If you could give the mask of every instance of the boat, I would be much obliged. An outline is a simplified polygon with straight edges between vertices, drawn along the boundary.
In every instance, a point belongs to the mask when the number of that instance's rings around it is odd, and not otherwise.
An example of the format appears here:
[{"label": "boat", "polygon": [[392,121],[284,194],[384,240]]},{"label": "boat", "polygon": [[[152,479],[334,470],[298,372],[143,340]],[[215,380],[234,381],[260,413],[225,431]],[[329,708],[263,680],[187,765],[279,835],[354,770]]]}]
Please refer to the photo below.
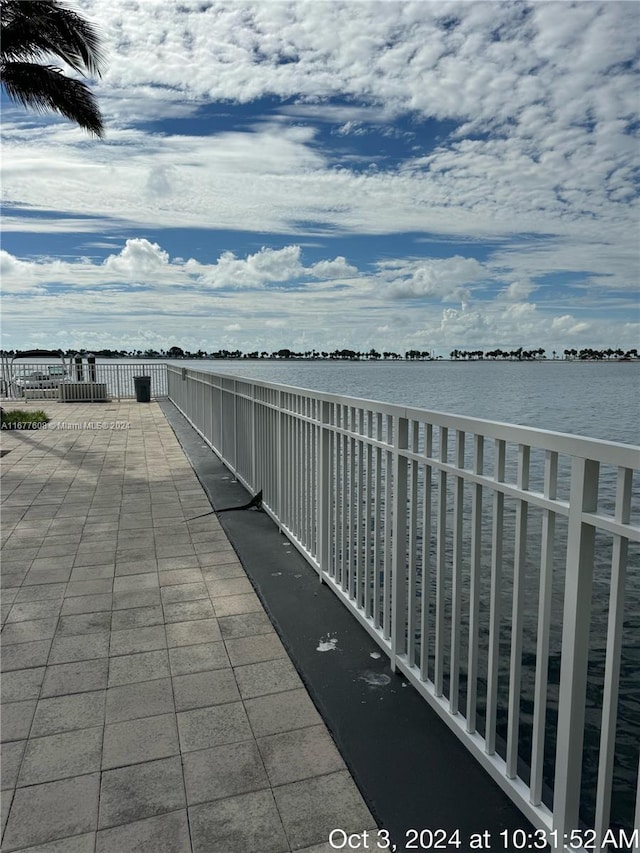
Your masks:
[{"label": "boat", "polygon": [[[69,378],[71,371],[71,362],[67,364],[61,351],[41,350],[35,350],[17,351],[11,361],[9,368],[9,377],[8,381],[10,393],[14,396],[25,397],[27,391],[35,390],[58,389],[61,383]],[[54,358],[59,361],[54,364],[37,364],[37,362]],[[27,359],[29,359],[29,363],[19,363]],[[34,371],[34,362],[36,362],[36,368]]]}]

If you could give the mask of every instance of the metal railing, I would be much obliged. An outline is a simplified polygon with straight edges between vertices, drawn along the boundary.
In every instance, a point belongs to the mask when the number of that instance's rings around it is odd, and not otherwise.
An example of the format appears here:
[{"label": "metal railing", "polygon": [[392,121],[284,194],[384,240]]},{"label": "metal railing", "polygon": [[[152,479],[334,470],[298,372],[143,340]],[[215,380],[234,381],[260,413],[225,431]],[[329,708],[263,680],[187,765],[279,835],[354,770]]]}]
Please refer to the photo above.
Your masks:
[{"label": "metal railing", "polygon": [[[103,399],[102,390],[94,388],[92,393],[91,385],[106,386],[107,396],[113,399],[121,400],[135,397],[134,376],[149,376],[151,380],[151,398],[165,397],[167,393],[167,364],[159,361],[126,363],[116,361],[91,365],[85,362],[79,367],[74,363],[66,365],[67,374],[61,381],[66,385],[76,385],[76,395],[69,388],[64,396],[57,393],[61,378],[57,375],[47,378],[52,362],[20,362],[19,371],[21,377],[27,378],[29,374],[38,374],[42,377],[40,381],[36,378],[26,381],[18,381],[6,358],[2,362],[2,373],[0,380],[2,397],[15,400],[24,399],[62,400],[75,402],[83,400],[88,402]],[[54,366],[59,367],[60,361]]]},{"label": "metal railing", "polygon": [[[611,825],[630,833],[640,817],[638,774],[638,705],[621,715],[620,709],[638,687],[637,614],[640,606],[637,505],[632,506],[634,471],[640,467],[639,448],[542,430],[408,408],[169,366],[167,395],[239,479],[252,491],[262,488],[264,508],[391,659],[391,668],[401,671],[536,826],[546,831],[553,848],[573,848],[589,826],[599,850]],[[614,761],[623,765],[623,794],[619,798],[619,766],[614,774]]]}]

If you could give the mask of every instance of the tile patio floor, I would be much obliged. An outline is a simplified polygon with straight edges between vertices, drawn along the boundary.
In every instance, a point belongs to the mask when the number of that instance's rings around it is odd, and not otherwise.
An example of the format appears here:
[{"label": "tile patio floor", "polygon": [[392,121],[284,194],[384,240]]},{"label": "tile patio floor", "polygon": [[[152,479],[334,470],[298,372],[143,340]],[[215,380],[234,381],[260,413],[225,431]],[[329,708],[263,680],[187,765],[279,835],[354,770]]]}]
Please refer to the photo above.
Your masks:
[{"label": "tile patio floor", "polygon": [[[45,408],[54,421],[86,427],[2,433],[2,540],[2,851],[41,853],[282,853],[290,851],[325,853],[331,828],[357,833],[376,825],[215,516],[185,523],[185,519],[210,510],[207,498],[157,403],[76,404],[22,403],[20,408]],[[129,423],[129,429],[89,429],[86,424]]]}]

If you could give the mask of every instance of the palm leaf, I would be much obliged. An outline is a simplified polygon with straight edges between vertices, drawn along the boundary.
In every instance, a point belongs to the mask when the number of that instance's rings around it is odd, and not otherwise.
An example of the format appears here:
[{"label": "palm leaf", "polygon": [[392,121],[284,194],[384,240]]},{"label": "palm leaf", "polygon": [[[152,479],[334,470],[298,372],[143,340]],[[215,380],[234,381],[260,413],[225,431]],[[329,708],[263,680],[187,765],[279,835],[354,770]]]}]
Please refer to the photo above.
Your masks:
[{"label": "palm leaf", "polygon": [[2,18],[2,39],[0,47],[3,62],[38,59],[50,54],[59,57],[80,73],[88,72],[99,76],[105,58],[100,48],[98,34],[94,26],[72,10],[59,4],[56,0],[30,0],[26,3],[19,0],[0,0],[0,14]]},{"label": "palm leaf", "polygon": [[60,70],[51,66],[44,66],[22,62],[11,62],[3,66],[2,73],[2,82],[9,96],[14,100],[39,112],[54,111],[74,121],[81,127],[101,138],[104,133],[101,115],[91,90],[81,81],[66,77]]}]

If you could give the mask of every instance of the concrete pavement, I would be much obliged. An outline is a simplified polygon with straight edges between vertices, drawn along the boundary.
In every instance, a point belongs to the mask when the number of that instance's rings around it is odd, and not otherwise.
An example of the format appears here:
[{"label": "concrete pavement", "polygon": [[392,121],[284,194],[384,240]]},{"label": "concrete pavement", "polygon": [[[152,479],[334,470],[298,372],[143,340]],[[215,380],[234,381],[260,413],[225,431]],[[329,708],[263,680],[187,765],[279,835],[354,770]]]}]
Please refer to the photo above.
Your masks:
[{"label": "concrete pavement", "polygon": [[326,853],[331,829],[360,832],[376,825],[215,515],[184,521],[209,510],[210,503],[157,403],[74,404],[44,402],[20,404],[20,408],[45,408],[60,429],[2,432],[2,436],[2,550],[2,850],[36,853],[189,853],[283,853],[291,851]]}]

